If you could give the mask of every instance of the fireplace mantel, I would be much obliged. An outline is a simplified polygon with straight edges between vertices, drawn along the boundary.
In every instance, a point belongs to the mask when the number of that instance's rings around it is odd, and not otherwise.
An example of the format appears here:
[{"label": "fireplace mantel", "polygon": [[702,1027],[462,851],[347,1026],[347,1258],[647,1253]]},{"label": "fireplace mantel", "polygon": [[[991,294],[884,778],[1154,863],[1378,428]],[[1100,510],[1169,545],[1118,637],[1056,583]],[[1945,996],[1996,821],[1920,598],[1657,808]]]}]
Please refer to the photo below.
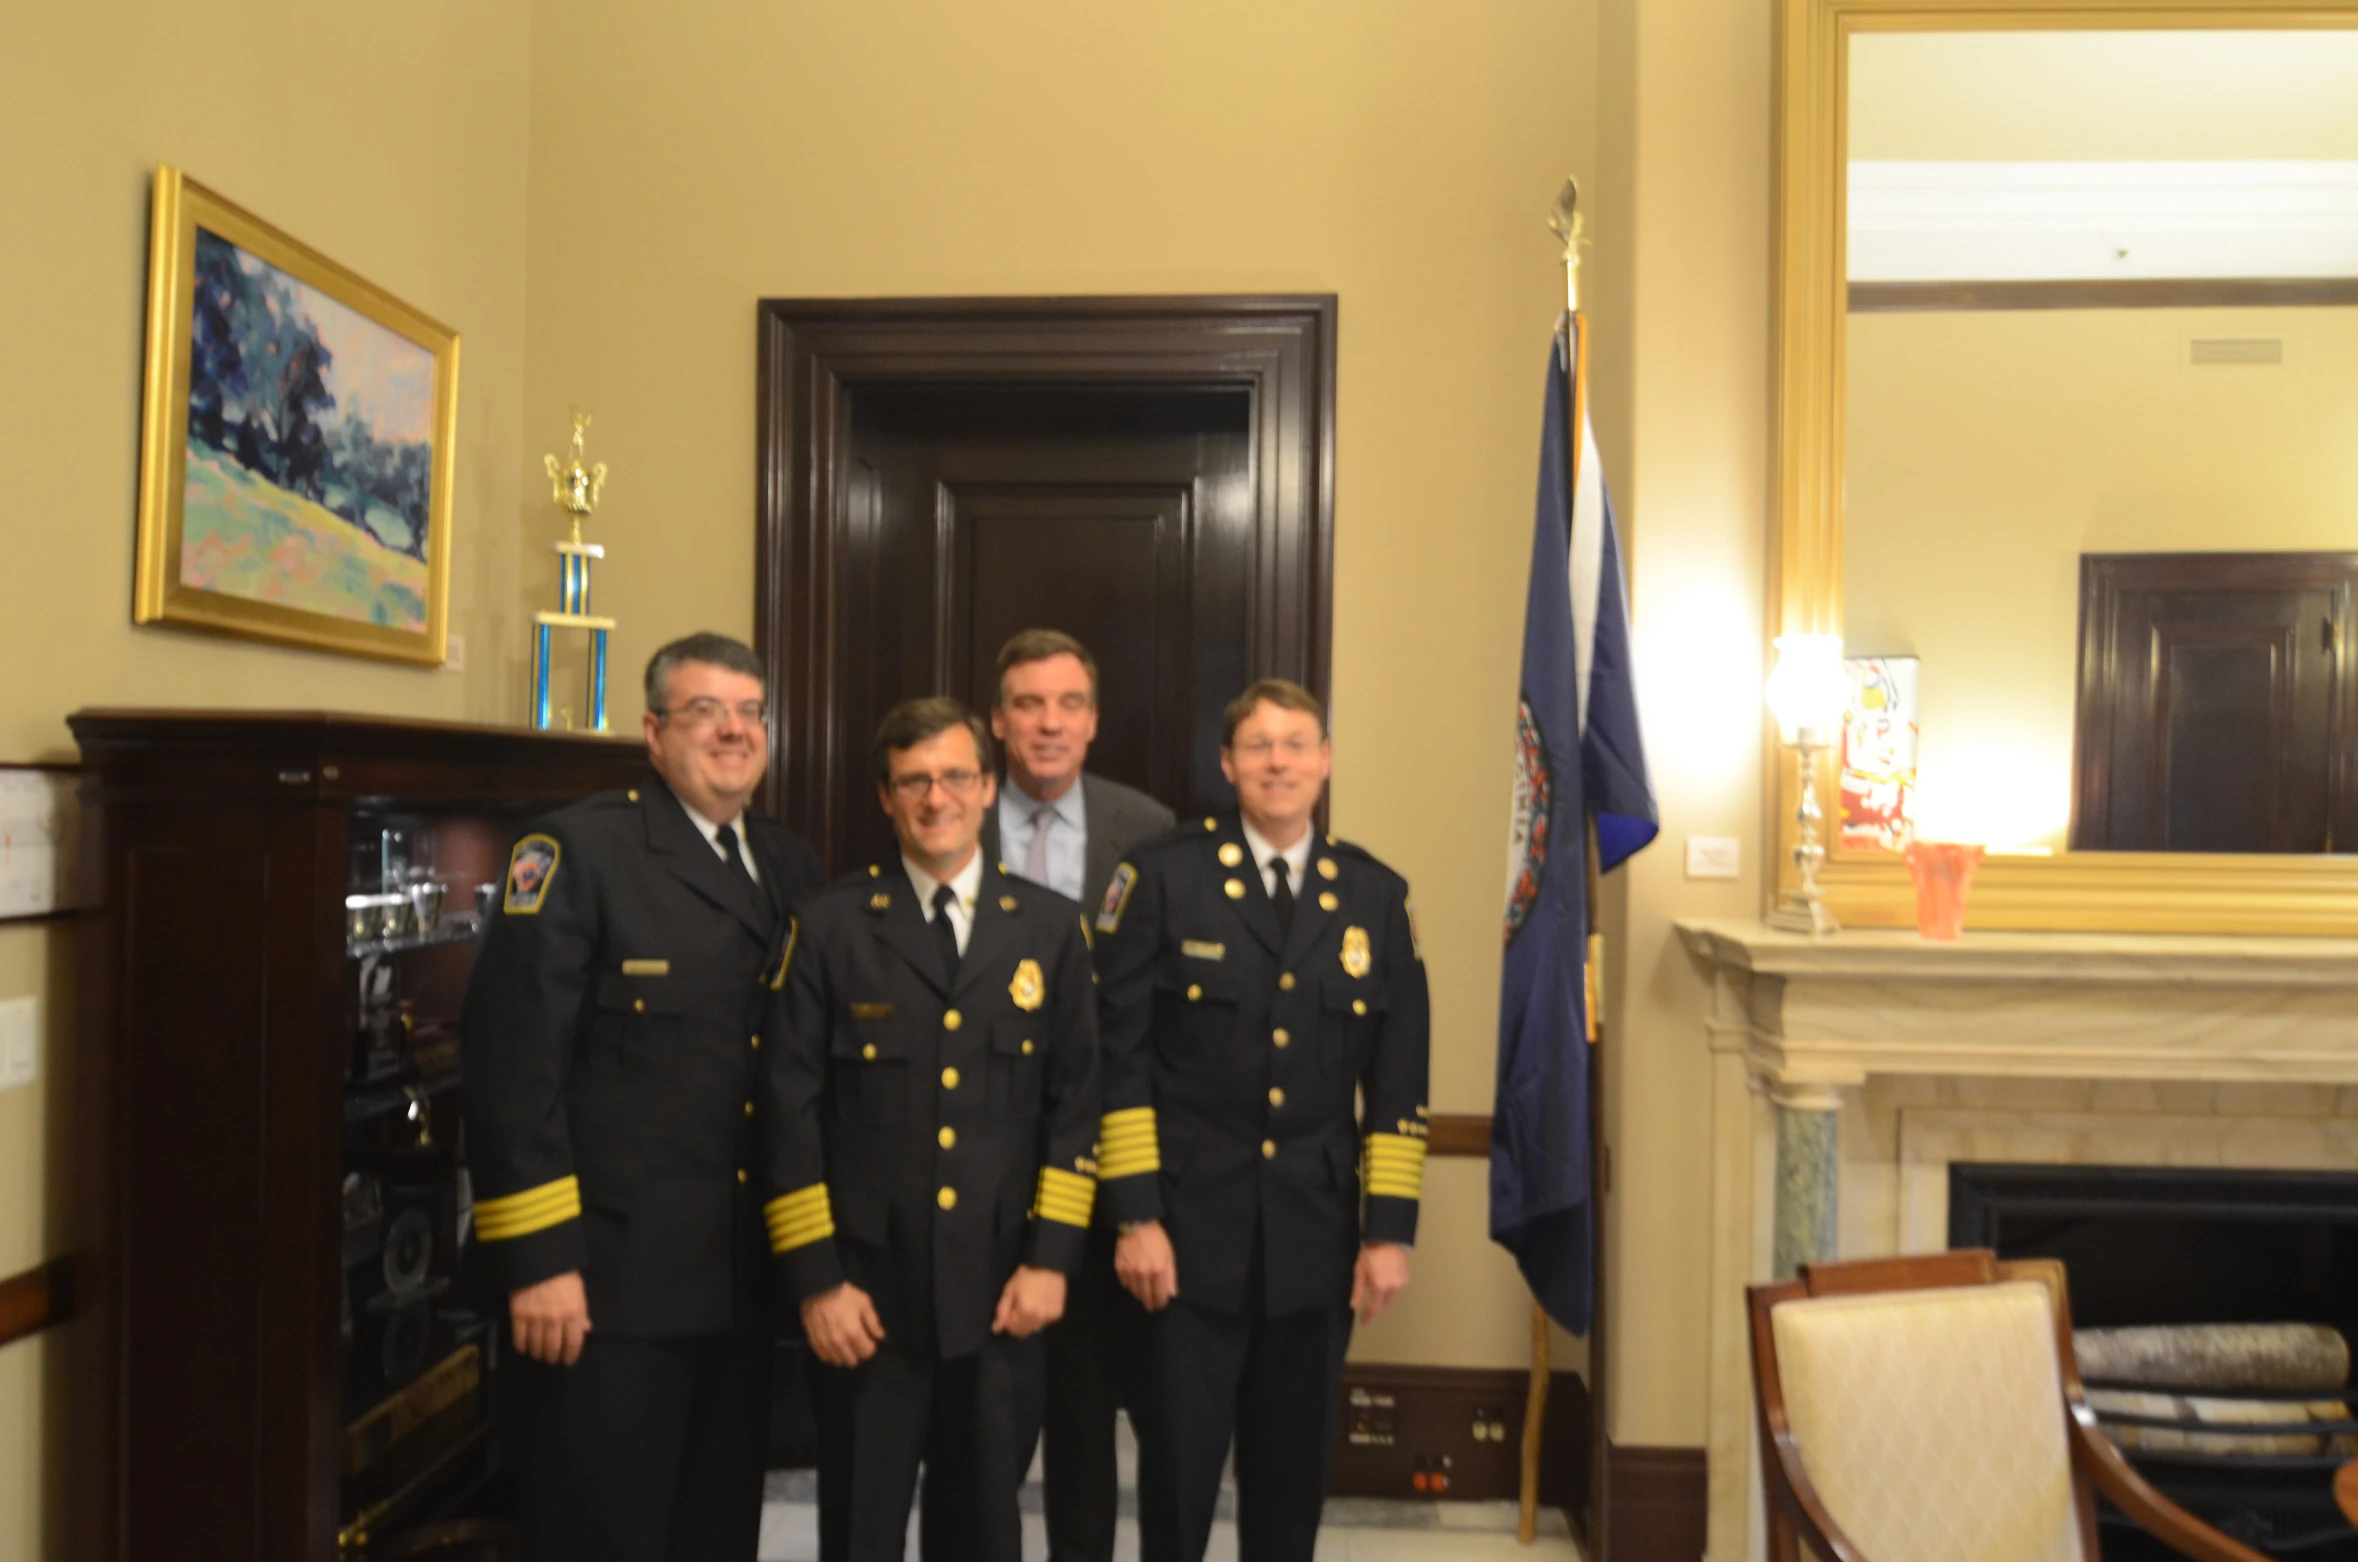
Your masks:
[{"label": "fireplace mantel", "polygon": [[[1866,1257],[1939,1242],[1937,1221],[1946,1201],[1940,1144],[1981,1142],[1994,1124],[2077,1144],[2182,1143],[2258,1129],[2225,1148],[2258,1164],[2298,1166],[2315,1143],[2336,1157],[2358,1153],[2350,1118],[2358,1088],[2358,939],[1990,932],[1933,944],[1908,931],[1861,930],[1815,939],[1749,922],[1692,919],[1677,929],[1708,989],[1712,1158],[1710,1438],[1711,1562],[1744,1562],[1753,1552],[1755,1454],[1742,1287],[1817,1258]],[[1862,1235],[1863,1205],[1845,1245],[1838,1189],[1873,1184],[1878,1166],[1895,1240]],[[2300,1121],[2222,1114],[2226,1100],[2306,1113]],[[2096,1150],[2095,1161],[2148,1158]]]},{"label": "fireplace mantel", "polygon": [[2216,936],[1993,932],[1937,944],[1905,931],[1865,930],[1816,939],[1751,923],[1697,920],[1678,923],[1679,934],[1711,979],[1713,1049],[1741,1052],[1769,1088],[1788,1100],[1812,1089],[1859,1085],[1875,1074],[2358,1084],[2358,940]]}]

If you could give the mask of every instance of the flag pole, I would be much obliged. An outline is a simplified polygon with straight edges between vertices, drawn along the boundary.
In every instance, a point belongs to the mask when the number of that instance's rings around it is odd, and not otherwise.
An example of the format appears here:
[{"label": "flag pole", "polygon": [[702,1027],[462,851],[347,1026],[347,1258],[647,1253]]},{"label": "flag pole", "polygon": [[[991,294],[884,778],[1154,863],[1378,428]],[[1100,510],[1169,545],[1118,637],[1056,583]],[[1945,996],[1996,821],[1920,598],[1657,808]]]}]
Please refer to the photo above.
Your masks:
[{"label": "flag pole", "polygon": [[[1536,1539],[1546,1410],[1552,1375],[1552,1350],[1549,1317],[1535,1296],[1530,1303],[1530,1367],[1522,1441],[1519,1491],[1518,1542],[1529,1547]],[[1560,239],[1565,291],[1565,312],[1562,330],[1573,361],[1569,364],[1576,393],[1570,408],[1571,425],[1568,449],[1575,481],[1566,492],[1576,492],[1577,466],[1581,453],[1579,392],[1583,386],[1579,358],[1585,351],[1575,324],[1579,306],[1578,279],[1584,219],[1578,210],[1579,192],[1577,178],[1567,178],[1556,199],[1547,226]],[[1592,927],[1594,911],[1594,842],[1589,854]],[[1589,1040],[1596,1040],[1596,1019],[1593,1005],[1589,1013]],[[1590,1375],[1594,1380],[1597,1369],[1593,1348]],[[1600,1494],[1591,1492],[1592,1511]],[[1592,1178],[1592,1199],[1597,1196]]]}]

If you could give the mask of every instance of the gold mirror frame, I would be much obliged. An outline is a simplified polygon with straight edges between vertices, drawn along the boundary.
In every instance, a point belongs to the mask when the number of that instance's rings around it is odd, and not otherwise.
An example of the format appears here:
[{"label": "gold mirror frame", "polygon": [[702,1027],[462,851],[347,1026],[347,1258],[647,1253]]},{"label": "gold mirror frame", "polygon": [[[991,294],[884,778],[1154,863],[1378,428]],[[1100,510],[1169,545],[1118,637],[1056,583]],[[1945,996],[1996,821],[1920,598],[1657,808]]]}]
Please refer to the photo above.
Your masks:
[{"label": "gold mirror frame", "polygon": [[[1850,38],[1865,32],[2358,28],[2354,0],[2275,0],[2252,6],[2129,0],[1781,0],[1776,45],[1775,513],[1770,565],[1769,634],[1841,631],[1842,606],[1848,66]],[[2358,934],[2358,857],[2089,852],[1985,860],[1972,886],[1968,921],[1979,928],[2271,934]],[[1913,926],[1914,896],[1905,864],[1894,854],[1832,851],[1818,878],[1830,910],[1847,926]],[[1794,755],[1778,746],[1773,721],[1767,738],[1775,798],[1770,835],[1777,845],[1770,900],[1798,883],[1792,852],[1800,779]],[[1828,755],[1812,777],[1828,820],[1835,819],[1834,766]]]}]

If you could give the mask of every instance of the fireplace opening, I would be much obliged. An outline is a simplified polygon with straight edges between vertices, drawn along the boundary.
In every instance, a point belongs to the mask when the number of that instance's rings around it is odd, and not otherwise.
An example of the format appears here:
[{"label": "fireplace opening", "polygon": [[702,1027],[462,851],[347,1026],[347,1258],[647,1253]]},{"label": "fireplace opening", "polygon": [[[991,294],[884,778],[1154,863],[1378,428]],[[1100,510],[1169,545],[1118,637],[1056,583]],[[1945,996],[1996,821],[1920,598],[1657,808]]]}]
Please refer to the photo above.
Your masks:
[{"label": "fireplace opening", "polygon": [[[1950,1168],[1950,1245],[1993,1248],[2003,1258],[2053,1257],[2066,1267],[2075,1330],[2202,1325],[2320,1325],[2338,1335],[2342,1362],[2358,1339],[2358,1174],[2121,1167],[2062,1167],[1953,1163]],[[2248,1387],[2229,1387],[2210,1374],[2193,1382],[2109,1382],[2087,1373],[2110,1430],[2125,1434],[2127,1456],[2155,1486],[2221,1529],[2269,1555],[2312,1562],[2358,1562],[2358,1538],[2337,1512],[2330,1491],[2334,1469],[2358,1452],[2357,1402],[2343,1380],[2301,1379],[2301,1389],[2257,1375]],[[2175,1555],[2108,1513],[2102,1536],[2104,1562],[2141,1562]],[[2253,1421],[2281,1430],[2299,1423],[2306,1435],[2288,1437],[2248,1429]],[[2163,1399],[2188,1413],[2177,1432]]]}]

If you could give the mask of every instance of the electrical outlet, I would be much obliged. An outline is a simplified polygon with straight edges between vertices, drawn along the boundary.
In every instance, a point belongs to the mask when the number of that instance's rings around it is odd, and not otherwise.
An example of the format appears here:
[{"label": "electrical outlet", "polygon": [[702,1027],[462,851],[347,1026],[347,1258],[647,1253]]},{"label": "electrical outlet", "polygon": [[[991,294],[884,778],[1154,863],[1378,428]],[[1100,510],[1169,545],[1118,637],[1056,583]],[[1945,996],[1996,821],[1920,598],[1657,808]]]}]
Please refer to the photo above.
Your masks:
[{"label": "electrical outlet", "polygon": [[1741,841],[1732,837],[1688,837],[1687,841],[1686,878],[1736,880],[1741,874]]},{"label": "electrical outlet", "polygon": [[26,997],[0,1002],[0,1091],[33,1084],[37,1073],[37,1046],[38,998]]},{"label": "electrical outlet", "polygon": [[443,671],[455,673],[464,671],[466,647],[464,635],[451,631],[446,637],[446,652]]}]

